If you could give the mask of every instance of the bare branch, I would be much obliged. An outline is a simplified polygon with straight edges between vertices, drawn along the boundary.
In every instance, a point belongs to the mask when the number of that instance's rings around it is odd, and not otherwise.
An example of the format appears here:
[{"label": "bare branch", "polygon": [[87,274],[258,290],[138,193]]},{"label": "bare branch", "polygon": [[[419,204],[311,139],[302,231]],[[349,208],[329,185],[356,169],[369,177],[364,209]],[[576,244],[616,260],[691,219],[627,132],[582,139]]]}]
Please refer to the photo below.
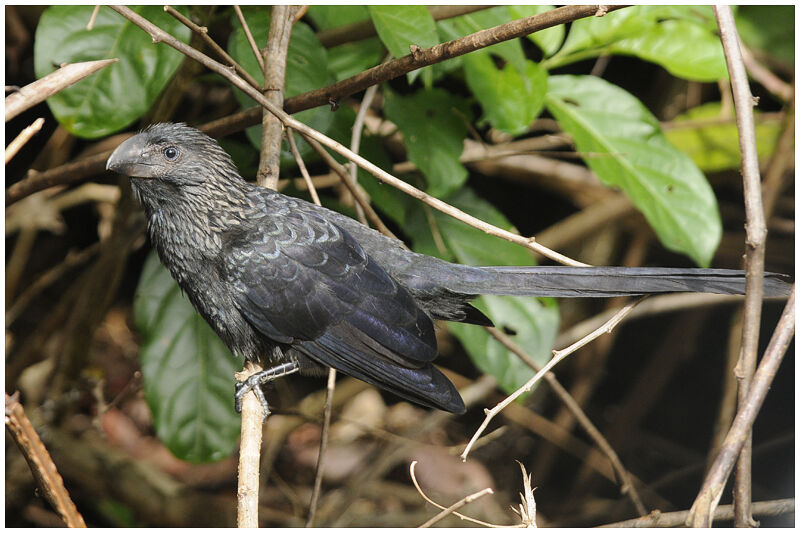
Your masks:
[{"label": "bare branch", "polygon": [[241,9],[238,5],[234,5],[233,8],[244,30],[247,41],[248,41],[261,69],[262,73],[266,73],[266,69],[263,58],[255,41],[247,23],[242,13]]},{"label": "bare branch", "polygon": [[261,84],[259,83],[237,62],[218,44],[209,36],[207,28],[196,24],[172,7],[167,5],[164,10],[195,33],[224,61],[235,69],[237,73],[241,76],[256,89],[262,90]]},{"label": "bare branch", "polygon": [[553,351],[554,357],[534,375],[531,379],[509,396],[490,410],[485,410],[486,417],[467,445],[461,455],[462,460],[466,461],[470,450],[489,423],[498,413],[524,393],[529,392],[534,385],[555,366],[562,360],[576,350],[600,336],[611,331],[642,299],[627,305],[618,312],[609,320],[599,328],[574,344],[562,350]]},{"label": "bare branch", "polygon": [[24,412],[23,406],[19,403],[17,394],[11,396],[6,393],[5,398],[5,424],[28,464],[40,490],[68,527],[86,527],[85,523],[64,486],[63,481],[50,455]]},{"label": "bare branch", "polygon": [[[657,528],[678,527],[683,526],[690,511],[685,510],[665,513],[655,511],[647,516],[603,525],[598,527],[607,528],[637,528],[644,527]],[[752,508],[753,514],[760,516],[775,516],[795,513],[795,500],[791,498],[777,500],[754,502]],[[714,513],[714,520],[732,520],[734,516],[734,505],[724,505],[718,507]]]},{"label": "bare branch", "polygon": [[406,74],[411,71],[502,42],[524,36],[537,31],[587,17],[594,16],[625,7],[621,6],[573,5],[555,9],[474,33],[465,37],[423,49],[418,50],[414,53],[375,67],[327,87],[301,95],[286,101],[286,111],[290,113],[339,101],[345,97],[364,90],[368,87]]},{"label": "bare branch", "polygon": [[[745,254],[746,286],[740,355],[736,368],[736,375],[739,382],[739,409],[743,408],[756,365],[763,293],[764,258],[767,232],[761,193],[761,182],[756,144],[753,111],[754,101],[751,93],[732,10],[729,6],[715,6],[714,10],[717,20],[730,78],[735,108],[742,164],[746,218],[746,250]],[[756,525],[750,513],[751,486],[752,435],[747,435],[737,469],[734,499],[737,527],[751,527]]]},{"label": "bare branch", "polygon": [[689,512],[686,522],[689,527],[710,527],[714,513],[728,478],[749,434],[752,430],[752,426],[794,334],[795,322],[795,290],[793,286],[784,310],[769,344],[766,349],[743,402],[713,464],[706,475],[703,485]]},{"label": "bare branch", "polygon": [[326,395],[326,399],[323,414],[323,422],[317,464],[317,470],[310,504],[309,505],[309,513],[305,527],[312,527],[321,491],[321,485],[324,471],[327,447],[331,423],[331,417],[336,379],[337,371],[333,368],[329,368]]},{"label": "bare branch", "polygon": [[[248,393],[242,398],[241,423],[241,438],[238,468],[237,507],[237,527],[258,528],[258,508],[260,453],[264,418],[262,406],[255,393]],[[263,369],[261,366],[252,362],[248,362],[243,370],[236,374],[236,379],[241,382]]]},{"label": "bare branch", "polygon": [[39,132],[44,124],[44,118],[39,117],[32,124],[23,129],[17,137],[11,141],[5,150],[5,163],[7,166],[8,163],[19,151],[35,134]]},{"label": "bare branch", "polygon": [[295,142],[294,136],[291,130],[287,130],[287,135],[292,153],[298,163],[298,167],[312,197],[313,202],[317,205],[322,205],[313,182],[310,176]]},{"label": "bare branch", "polygon": [[24,111],[42,102],[51,96],[87,77],[108,65],[118,62],[117,58],[108,59],[70,64],[64,65],[59,69],[9,95],[5,100],[5,121],[7,122]]},{"label": "bare branch", "polygon": [[498,527],[498,526],[477,520],[462,514],[455,512],[459,508],[485,495],[495,493],[491,488],[486,488],[462,499],[447,508],[435,502],[426,495],[422,490],[416,478],[415,472],[415,468],[418,462],[413,460],[409,468],[412,481],[415,487],[424,500],[442,510],[442,511],[418,527],[425,528],[429,527],[442,519],[448,515],[453,514],[462,519],[481,525],[489,527]]}]

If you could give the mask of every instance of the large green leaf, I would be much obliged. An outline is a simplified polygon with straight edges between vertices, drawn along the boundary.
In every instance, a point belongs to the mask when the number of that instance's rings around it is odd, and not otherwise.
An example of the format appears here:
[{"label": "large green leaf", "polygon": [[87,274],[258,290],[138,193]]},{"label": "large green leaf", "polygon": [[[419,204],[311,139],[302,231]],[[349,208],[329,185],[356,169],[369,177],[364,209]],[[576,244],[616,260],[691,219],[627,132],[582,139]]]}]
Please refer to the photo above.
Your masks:
[{"label": "large green leaf", "polygon": [[747,46],[763,52],[784,61],[790,65],[794,65],[795,49],[795,5],[762,5],[756,4],[739,6],[736,12],[736,25],[742,39]]},{"label": "large green leaf", "polygon": [[608,53],[633,55],[645,60],[659,64],[674,76],[697,81],[713,82],[720,79],[725,79],[728,75],[722,47],[718,35],[689,20],[665,20],[655,25],[652,29],[639,35],[616,42],[608,48]]},{"label": "large green leaf", "polygon": [[319,30],[325,30],[354,23],[363,20],[367,19],[371,16],[366,6],[360,5],[310,5],[307,14],[311,19]]},{"label": "large green leaf", "polygon": [[[47,8],[43,13],[38,24],[34,41],[34,67],[36,76],[40,78],[56,70],[60,64],[119,57],[119,61],[51,97],[47,101],[54,116],[70,133],[83,138],[97,138],[116,132],[128,126],[146,113],[165,87],[183,59],[183,55],[164,44],[154,44],[148,34],[108,7],[100,7],[92,30],[86,30],[87,23],[91,17],[93,6],[75,6],[60,5]],[[188,42],[191,31],[162,10],[161,6],[134,6],[134,11],[183,41]],[[188,15],[188,10],[180,6],[180,11]]]},{"label": "large green leaf", "polygon": [[[721,116],[721,104],[717,102],[710,102],[690,110],[672,120],[672,127],[665,132],[667,139],[680,150],[689,155],[704,172],[713,172],[741,168],[741,154],[737,126],[732,116],[728,122],[716,122]],[[774,153],[782,127],[782,121],[777,117],[764,118],[756,112],[756,142],[759,159],[766,162]]]},{"label": "large green leaf", "polygon": [[524,71],[520,72],[509,62],[502,69],[496,65],[486,50],[466,55],[463,60],[466,79],[468,85],[479,102],[484,112],[483,120],[498,129],[515,136],[524,133],[543,108],[545,95],[547,91],[547,72],[537,64],[531,61],[524,61]]},{"label": "large green leaf", "polygon": [[666,248],[687,254],[701,266],[708,266],[721,237],[721,222],[715,197],[704,175],[688,156],[670,144],[661,131],[657,120],[634,96],[620,88],[594,76],[562,76],[550,76],[546,106],[566,132],[574,138],[578,151],[583,153],[587,164],[605,184],[622,189],[647,219]]},{"label": "large green leaf", "polygon": [[727,70],[721,45],[715,31],[714,18],[709,6],[634,6],[612,12],[601,18],[589,17],[574,22],[563,46],[555,56],[544,61],[543,66],[550,69],[585,59],[607,54],[633,55],[647,61],[657,63],[676,76],[698,81],[714,81],[727,77]]},{"label": "large green leaf", "polygon": [[[535,32],[526,36],[544,52],[545,57],[553,55],[561,46],[564,41],[565,33],[565,26],[562,24],[556,26]],[[549,11],[556,7],[552,5],[512,5],[507,8],[514,19],[524,18]]]},{"label": "large green leaf", "polygon": [[[311,28],[304,23],[300,22],[293,26],[287,57],[285,84],[285,99],[328,85],[332,80],[328,68],[326,51],[320,44]],[[234,30],[228,42],[228,53],[257,80],[263,80],[264,76],[253,51],[237,18]],[[266,45],[270,22],[269,10],[245,6],[242,9],[256,43],[260,46]],[[328,107],[319,107],[298,113],[294,117],[311,127],[325,133],[333,122],[333,114]],[[261,144],[261,125],[247,128],[247,135],[255,147],[259,148]],[[244,109],[257,104],[248,96],[237,89],[234,93]],[[312,149],[301,139],[297,139],[301,153],[304,157]],[[286,161],[294,161],[286,141],[284,144],[282,158]]]},{"label": "large green leaf", "polygon": [[[415,45],[421,48],[426,48],[439,44],[435,21],[426,7],[422,5],[370,5],[368,9],[377,33],[382,42],[394,57],[399,58],[410,54],[410,45]],[[432,81],[432,71],[428,67],[420,70],[414,70],[407,75],[410,84],[422,73],[425,77],[425,85],[429,87]]]},{"label": "large green leaf", "polygon": [[156,434],[174,455],[184,460],[195,462],[215,461],[230,455],[235,448],[240,430],[240,418],[234,411],[234,372],[241,369],[241,365],[203,319],[195,310],[153,252],[146,261],[139,283],[134,304],[135,321],[142,337],[141,362],[146,400],[151,409]]},{"label": "large green leaf", "polygon": [[[423,211],[415,210],[409,214],[405,229],[413,241],[415,251],[471,265],[533,265],[530,253],[522,247],[488,235],[483,232],[438,211],[431,211],[428,217]],[[513,340],[543,366],[552,356],[551,350],[558,327],[559,315],[554,299],[501,296],[482,296],[473,303],[491,318],[497,327],[510,333]],[[489,335],[482,327],[463,324],[447,324],[459,339],[478,368],[495,377],[503,390],[511,393],[529,380],[534,374],[533,370]],[[449,203],[479,218],[502,228],[513,230],[512,226],[502,214],[468,188],[463,188],[444,199]]]},{"label": "large green leaf", "polygon": [[432,89],[419,91],[409,96],[400,96],[389,91],[385,95],[384,109],[388,119],[395,123],[402,132],[409,159],[414,162],[426,177],[428,184],[427,193],[436,196],[444,196],[462,185],[467,176],[467,170],[459,161],[463,148],[469,119],[466,105],[457,97],[441,89]]},{"label": "large green leaf", "polygon": [[[350,77],[378,64],[382,58],[383,52],[379,38],[374,37],[360,41],[342,44],[328,49],[328,68],[337,81]],[[308,11],[308,15],[320,31],[347,25],[370,18],[369,12],[366,6],[360,5],[311,5]]]}]

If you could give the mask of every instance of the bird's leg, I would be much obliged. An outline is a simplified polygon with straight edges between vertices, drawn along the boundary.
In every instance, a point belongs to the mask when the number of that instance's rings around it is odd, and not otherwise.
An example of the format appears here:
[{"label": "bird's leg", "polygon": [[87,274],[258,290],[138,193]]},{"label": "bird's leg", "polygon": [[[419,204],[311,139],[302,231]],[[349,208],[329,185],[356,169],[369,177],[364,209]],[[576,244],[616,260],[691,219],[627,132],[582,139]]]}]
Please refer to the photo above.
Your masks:
[{"label": "bird's leg", "polygon": [[242,398],[251,390],[255,393],[263,409],[265,419],[270,413],[267,401],[261,388],[262,385],[284,376],[297,372],[300,368],[299,364],[295,361],[291,361],[277,366],[263,370],[254,374],[244,381],[236,383],[235,402],[235,408],[238,413],[241,413],[242,405]]}]

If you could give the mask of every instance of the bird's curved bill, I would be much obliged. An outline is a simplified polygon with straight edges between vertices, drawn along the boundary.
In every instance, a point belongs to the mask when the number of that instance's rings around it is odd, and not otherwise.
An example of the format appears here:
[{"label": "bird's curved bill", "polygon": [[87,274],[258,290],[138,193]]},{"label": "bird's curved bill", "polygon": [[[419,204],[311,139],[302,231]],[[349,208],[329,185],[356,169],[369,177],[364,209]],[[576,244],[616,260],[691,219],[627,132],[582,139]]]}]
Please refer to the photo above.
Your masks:
[{"label": "bird's curved bill", "polygon": [[125,175],[132,177],[154,177],[154,172],[153,165],[147,163],[143,154],[145,146],[144,140],[140,135],[136,135],[125,141],[116,148],[107,161],[106,169]]}]

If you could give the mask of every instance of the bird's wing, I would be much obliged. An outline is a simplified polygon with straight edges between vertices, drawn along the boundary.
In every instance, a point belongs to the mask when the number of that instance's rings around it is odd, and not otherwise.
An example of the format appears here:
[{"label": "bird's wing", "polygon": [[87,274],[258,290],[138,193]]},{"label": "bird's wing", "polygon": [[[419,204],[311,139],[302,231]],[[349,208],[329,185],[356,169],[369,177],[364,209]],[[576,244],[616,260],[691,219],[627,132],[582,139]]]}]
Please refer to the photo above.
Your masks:
[{"label": "bird's wing", "polygon": [[[277,217],[274,209],[262,210],[263,216],[227,239],[224,275],[231,281],[239,309],[251,324],[263,334],[276,342],[290,344],[326,338],[331,339],[331,349],[343,358],[347,358],[349,346],[360,342],[357,337],[371,339],[370,349],[365,352],[369,356],[400,367],[417,368],[435,358],[437,350],[433,325],[430,319],[416,304],[410,294],[369,257],[350,235],[314,211],[295,203],[294,209],[282,211]],[[342,365],[332,356],[327,361],[320,355],[321,362],[337,368]]]}]

